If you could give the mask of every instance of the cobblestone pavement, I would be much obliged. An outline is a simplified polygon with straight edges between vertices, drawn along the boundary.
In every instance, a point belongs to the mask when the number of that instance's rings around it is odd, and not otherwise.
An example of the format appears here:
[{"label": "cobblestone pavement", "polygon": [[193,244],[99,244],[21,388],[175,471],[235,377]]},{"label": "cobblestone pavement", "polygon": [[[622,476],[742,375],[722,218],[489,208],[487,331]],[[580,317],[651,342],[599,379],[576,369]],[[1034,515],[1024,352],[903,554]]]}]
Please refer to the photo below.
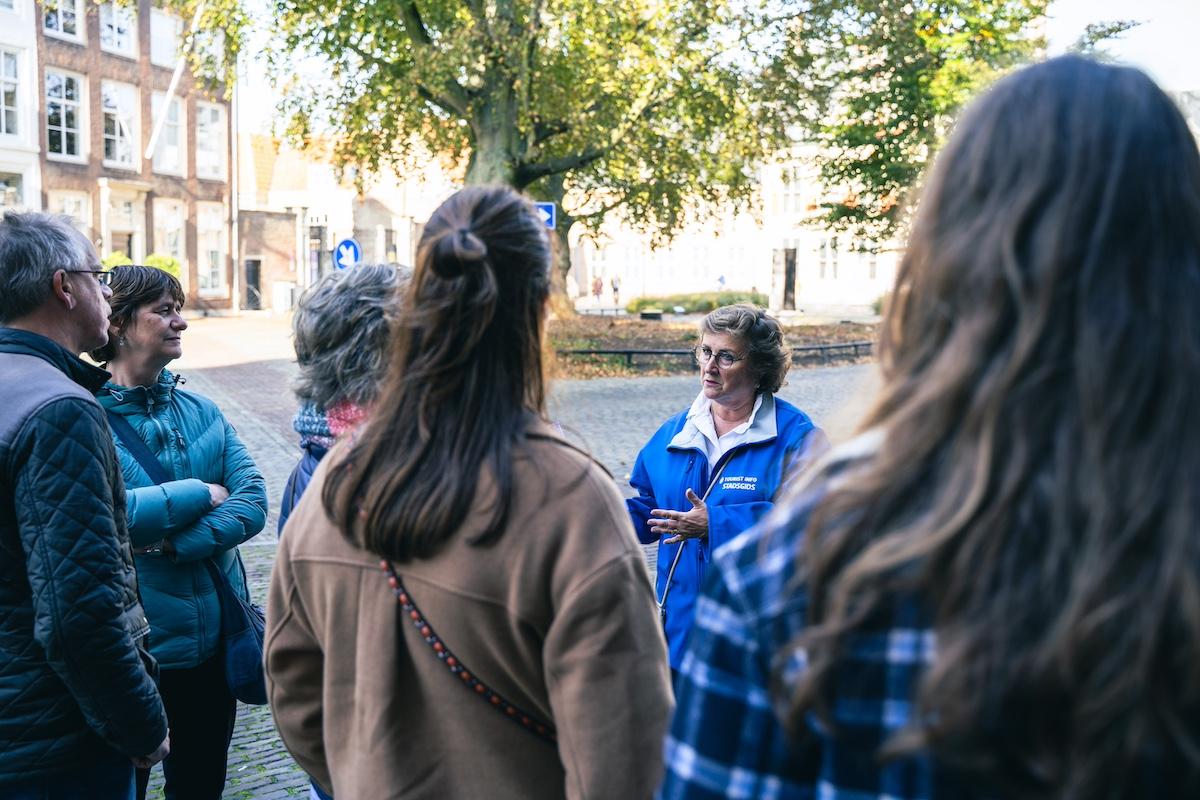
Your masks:
[{"label": "cobblestone pavement", "polygon": [[[277,510],[282,489],[299,453],[290,423],[296,407],[289,388],[296,366],[287,358],[289,346],[282,320],[197,320],[184,339],[188,352],[177,368],[187,381],[185,388],[208,396],[222,408],[264,473],[272,510],[265,531],[241,548],[255,601],[264,603],[275,551]],[[674,377],[597,379],[588,381],[560,381],[552,387],[550,413],[575,441],[591,451],[611,471],[624,492],[628,494],[627,477],[639,449],[665,418],[689,405],[699,388],[696,377]],[[239,705],[224,797],[266,800],[307,796],[307,780],[280,743],[267,708]],[[803,409],[836,440],[847,435],[875,385],[872,367],[865,365],[796,370],[780,394]],[[149,797],[161,797],[161,770],[154,770]],[[238,353],[237,357],[221,358],[221,350]]]}]

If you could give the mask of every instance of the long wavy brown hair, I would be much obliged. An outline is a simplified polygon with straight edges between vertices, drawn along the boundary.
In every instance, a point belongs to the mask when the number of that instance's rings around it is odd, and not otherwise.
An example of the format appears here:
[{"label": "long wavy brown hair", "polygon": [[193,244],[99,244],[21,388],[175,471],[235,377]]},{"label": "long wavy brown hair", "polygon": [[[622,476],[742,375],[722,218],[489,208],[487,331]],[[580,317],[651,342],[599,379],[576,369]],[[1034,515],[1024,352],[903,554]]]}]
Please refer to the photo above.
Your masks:
[{"label": "long wavy brown hair", "polygon": [[881,758],[931,754],[937,763],[965,772],[984,795],[1029,798],[1198,797],[1200,792],[1200,156],[1192,133],[1170,98],[1138,71],[1065,56],[1021,71],[1000,81],[963,116],[927,182],[880,339],[883,394],[863,425],[882,433],[880,446],[817,501],[799,554],[802,591],[809,593],[809,626],[799,641],[810,667],[789,691],[790,723],[797,730],[811,711],[830,722],[843,654],[855,635],[877,626],[891,605],[908,597],[926,609],[936,637],[936,660],[919,681],[912,724],[888,743]]},{"label": "long wavy brown hair", "polygon": [[[513,481],[512,450],[531,420],[545,415],[545,388],[542,355],[543,322],[550,283],[551,254],[548,238],[530,203],[512,190],[504,187],[470,187],[457,192],[433,213],[419,242],[414,277],[394,326],[391,363],[371,419],[347,455],[332,469],[323,491],[324,505],[345,536],[366,550],[402,562],[434,555],[473,513],[487,518],[473,542],[491,542],[505,530]],[[498,499],[484,508],[476,507],[476,488],[485,474]]]}]

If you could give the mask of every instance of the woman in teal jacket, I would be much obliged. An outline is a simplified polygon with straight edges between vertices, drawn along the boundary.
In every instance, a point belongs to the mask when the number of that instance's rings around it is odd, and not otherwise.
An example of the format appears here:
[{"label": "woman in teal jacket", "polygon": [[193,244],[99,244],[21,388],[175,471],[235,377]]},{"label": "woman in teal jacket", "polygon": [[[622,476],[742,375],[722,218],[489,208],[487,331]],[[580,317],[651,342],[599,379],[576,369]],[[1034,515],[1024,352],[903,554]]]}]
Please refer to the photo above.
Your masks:
[{"label": "woman in teal jacket", "polygon": [[[167,798],[220,798],[224,786],[227,754],[237,706],[225,683],[220,648],[220,604],[207,568],[210,558],[244,596],[248,594],[245,572],[236,546],[262,531],[268,511],[264,478],[227,420],[211,400],[177,388],[179,379],[164,368],[182,354],[181,335],[188,325],[180,314],[185,297],[177,280],[162,270],[139,266],[124,266],[113,269],[109,345],[91,355],[108,366],[113,376],[97,396],[105,411],[122,416],[154,454],[172,480],[156,485],[118,436],[114,436],[126,486],[128,526],[135,553],[141,596],[151,625],[150,646],[161,667],[160,687],[170,726],[171,752],[164,764]],[[139,797],[144,797],[149,772],[139,773]]]}]

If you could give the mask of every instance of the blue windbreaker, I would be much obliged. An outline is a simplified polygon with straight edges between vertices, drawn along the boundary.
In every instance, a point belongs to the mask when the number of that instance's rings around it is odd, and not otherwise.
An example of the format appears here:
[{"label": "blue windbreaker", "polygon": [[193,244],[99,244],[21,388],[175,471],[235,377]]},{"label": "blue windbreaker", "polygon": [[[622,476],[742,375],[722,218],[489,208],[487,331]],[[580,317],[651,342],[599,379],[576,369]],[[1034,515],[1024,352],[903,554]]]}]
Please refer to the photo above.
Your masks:
[{"label": "blue windbreaker", "polygon": [[[708,495],[709,534],[706,538],[670,545],[659,543],[655,597],[663,598],[669,570],[679,548],[683,548],[667,597],[665,626],[672,669],[679,670],[693,621],[695,604],[711,552],[753,525],[771,508],[781,483],[802,461],[826,450],[827,438],[801,410],[779,398],[766,394],[743,443],[726,453],[711,472],[718,478]],[[639,452],[629,483],[640,494],[626,501],[637,536],[646,545],[660,539],[646,525],[652,508],[686,511],[693,508],[685,493],[688,488],[701,498],[709,488],[710,471],[702,434],[689,422],[687,409],[668,419]]]}]

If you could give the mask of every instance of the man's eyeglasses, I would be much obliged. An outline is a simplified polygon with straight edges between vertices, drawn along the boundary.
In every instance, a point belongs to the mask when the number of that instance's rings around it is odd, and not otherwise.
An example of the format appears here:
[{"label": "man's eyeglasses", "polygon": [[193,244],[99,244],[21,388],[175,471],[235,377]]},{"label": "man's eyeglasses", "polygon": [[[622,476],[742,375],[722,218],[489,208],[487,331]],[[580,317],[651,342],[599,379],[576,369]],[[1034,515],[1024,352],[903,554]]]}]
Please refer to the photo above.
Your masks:
[{"label": "man's eyeglasses", "polygon": [[702,345],[696,347],[694,351],[697,361],[702,365],[707,365],[715,356],[718,366],[723,369],[728,369],[738,362],[745,359],[745,356],[737,356],[730,352],[725,350],[721,350],[714,353],[710,347]]},{"label": "man's eyeglasses", "polygon": [[104,286],[108,286],[111,285],[112,279],[112,275],[110,271],[104,270],[69,270],[69,272],[86,273],[92,274],[95,278],[97,282]]}]

